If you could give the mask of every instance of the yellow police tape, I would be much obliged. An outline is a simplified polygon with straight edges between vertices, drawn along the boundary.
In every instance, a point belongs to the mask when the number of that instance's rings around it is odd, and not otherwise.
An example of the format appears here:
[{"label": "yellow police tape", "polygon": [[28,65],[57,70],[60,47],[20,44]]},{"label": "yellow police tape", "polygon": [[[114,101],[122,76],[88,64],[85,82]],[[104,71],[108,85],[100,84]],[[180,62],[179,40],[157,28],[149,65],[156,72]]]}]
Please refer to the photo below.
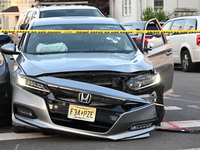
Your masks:
[{"label": "yellow police tape", "polygon": [[0,30],[0,33],[89,33],[87,34],[94,33],[200,33],[200,30]]}]

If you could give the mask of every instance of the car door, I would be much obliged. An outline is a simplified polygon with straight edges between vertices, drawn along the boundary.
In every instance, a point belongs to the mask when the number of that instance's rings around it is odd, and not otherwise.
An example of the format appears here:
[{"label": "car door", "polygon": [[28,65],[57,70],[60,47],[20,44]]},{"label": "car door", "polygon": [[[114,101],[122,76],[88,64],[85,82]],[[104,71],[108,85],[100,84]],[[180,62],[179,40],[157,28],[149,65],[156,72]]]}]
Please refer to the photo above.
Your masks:
[{"label": "car door", "polygon": [[[161,76],[161,81],[164,87],[164,95],[165,95],[172,92],[173,75],[174,65],[172,53],[172,48],[170,44],[167,41],[165,34],[163,33],[152,34],[152,39],[149,39],[147,44],[145,39],[146,35],[147,34],[143,33],[142,38],[142,46],[141,48],[144,54],[150,59],[154,66],[157,72],[159,72]],[[147,22],[144,30],[146,30],[151,22],[154,22],[158,30],[162,30],[162,28],[160,24],[157,19],[152,19]]]}]

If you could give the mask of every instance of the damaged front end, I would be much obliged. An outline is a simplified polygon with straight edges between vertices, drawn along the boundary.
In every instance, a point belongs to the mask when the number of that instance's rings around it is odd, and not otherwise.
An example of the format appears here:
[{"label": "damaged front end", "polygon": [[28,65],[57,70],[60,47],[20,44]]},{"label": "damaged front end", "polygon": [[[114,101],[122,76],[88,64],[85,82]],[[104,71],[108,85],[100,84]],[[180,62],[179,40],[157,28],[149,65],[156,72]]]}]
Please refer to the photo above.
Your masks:
[{"label": "damaged front end", "polygon": [[102,72],[95,71],[91,72],[75,72],[54,74],[33,78],[21,75],[17,75],[17,82],[14,93],[15,100],[13,106],[15,118],[13,119],[15,125],[19,124],[43,130],[54,130],[74,133],[96,137],[116,140],[123,139],[132,139],[144,137],[148,137],[150,132],[155,128],[155,123],[157,119],[156,111],[154,103],[158,100],[156,92],[160,89],[160,78],[159,74],[149,71],[133,73],[109,72]]}]

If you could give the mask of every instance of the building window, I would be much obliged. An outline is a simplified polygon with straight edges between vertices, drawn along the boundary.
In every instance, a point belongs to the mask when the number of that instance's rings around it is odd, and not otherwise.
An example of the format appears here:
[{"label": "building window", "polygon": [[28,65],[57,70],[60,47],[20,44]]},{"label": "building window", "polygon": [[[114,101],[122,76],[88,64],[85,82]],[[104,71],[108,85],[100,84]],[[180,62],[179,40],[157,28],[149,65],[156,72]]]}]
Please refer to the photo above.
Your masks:
[{"label": "building window", "polygon": [[161,9],[163,9],[163,0],[154,0],[154,8]]},{"label": "building window", "polygon": [[126,16],[131,15],[131,0],[123,0],[123,15]]}]

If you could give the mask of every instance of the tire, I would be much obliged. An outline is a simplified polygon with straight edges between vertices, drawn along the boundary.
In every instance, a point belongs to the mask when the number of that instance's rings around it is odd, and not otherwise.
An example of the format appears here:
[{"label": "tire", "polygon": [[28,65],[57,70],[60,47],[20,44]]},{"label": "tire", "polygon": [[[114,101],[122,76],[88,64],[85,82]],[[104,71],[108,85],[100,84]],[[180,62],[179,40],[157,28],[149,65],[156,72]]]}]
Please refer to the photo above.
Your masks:
[{"label": "tire", "polygon": [[22,133],[33,132],[33,130],[23,127],[14,125],[13,126],[12,128],[15,133]]},{"label": "tire", "polygon": [[195,65],[196,64],[192,63],[191,57],[189,51],[185,50],[185,52],[184,50],[181,56],[181,63],[182,69],[185,73],[186,72],[194,71],[195,67]]}]

